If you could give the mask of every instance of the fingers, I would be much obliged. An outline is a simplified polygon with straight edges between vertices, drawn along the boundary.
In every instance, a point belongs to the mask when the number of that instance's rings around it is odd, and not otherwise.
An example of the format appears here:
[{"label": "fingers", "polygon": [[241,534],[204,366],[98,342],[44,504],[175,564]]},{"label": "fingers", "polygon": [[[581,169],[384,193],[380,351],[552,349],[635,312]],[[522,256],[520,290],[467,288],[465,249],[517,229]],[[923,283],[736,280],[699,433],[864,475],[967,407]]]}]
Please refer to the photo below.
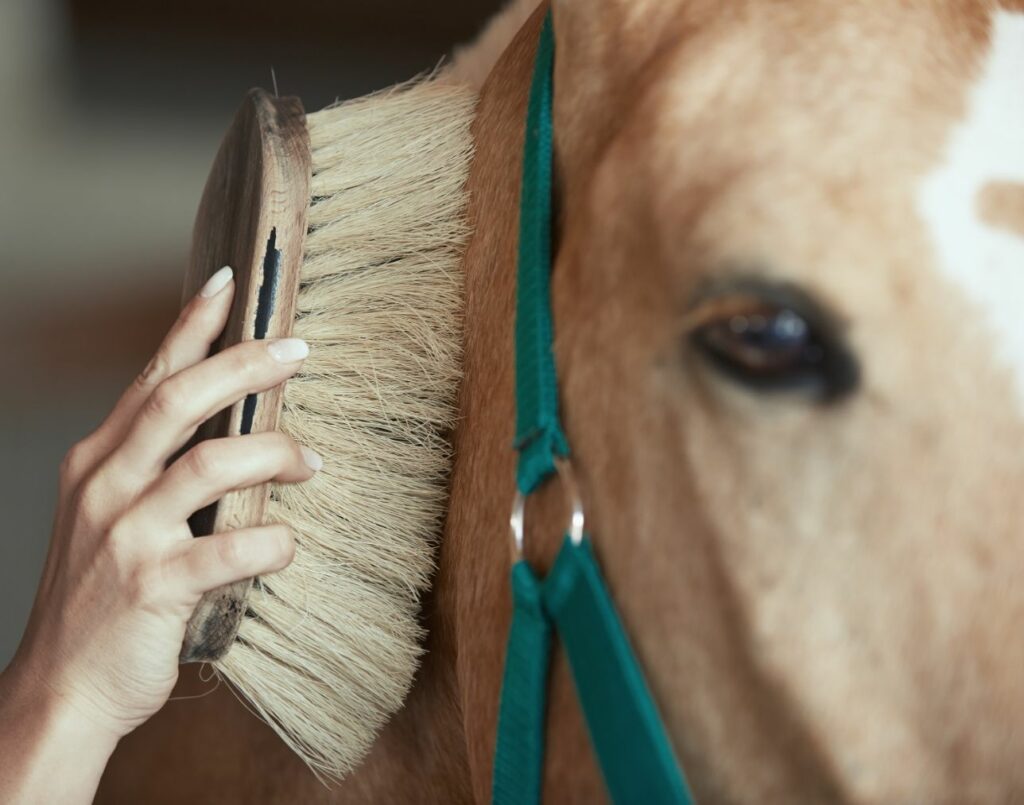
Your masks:
[{"label": "fingers", "polygon": [[291,532],[285,525],[270,524],[262,526],[236,530],[184,541],[173,546],[165,556],[162,575],[166,582],[187,598],[197,599],[205,592],[233,582],[277,571],[288,565],[294,556],[295,545]]},{"label": "fingers", "polygon": [[134,508],[132,519],[157,532],[164,531],[184,521],[194,512],[223,497],[227,492],[272,481],[292,483],[308,480],[323,465],[320,457],[311,449],[299,446],[293,439],[279,432],[267,432],[255,434],[208,440],[193,447],[170,466],[140,499]]},{"label": "fingers", "polygon": [[264,391],[283,382],[297,371],[309,350],[301,339],[280,339],[273,341],[247,341],[233,346],[164,380],[147,398],[121,444],[111,456],[113,463],[136,475],[151,479],[162,470],[166,462],[189,438],[203,421],[249,394]]},{"label": "fingers", "polygon": [[140,376],[136,384],[142,394],[148,395],[158,383],[179,371],[195,364],[206,358],[213,343],[223,330],[229,315],[234,288],[232,268],[225,266],[211,276],[197,294],[185,307],[168,333],[153,359]]},{"label": "fingers", "polygon": [[111,413],[97,431],[93,444],[95,451],[106,452],[123,437],[138,410],[160,382],[180,371],[205,359],[213,343],[223,330],[230,312],[234,288],[232,268],[226,266],[211,276],[203,287],[183,309],[148,365],[124,393]]}]

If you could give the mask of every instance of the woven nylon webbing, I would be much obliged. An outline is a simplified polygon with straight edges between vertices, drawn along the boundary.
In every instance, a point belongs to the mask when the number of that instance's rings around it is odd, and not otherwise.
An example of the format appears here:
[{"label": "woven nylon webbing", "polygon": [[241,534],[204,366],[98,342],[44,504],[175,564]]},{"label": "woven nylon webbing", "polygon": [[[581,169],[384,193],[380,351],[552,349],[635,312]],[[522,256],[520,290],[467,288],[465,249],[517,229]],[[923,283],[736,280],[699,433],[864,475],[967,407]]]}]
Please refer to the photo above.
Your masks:
[{"label": "woven nylon webbing", "polygon": [[553,350],[553,334],[550,298],[552,187],[552,77],[554,50],[553,30],[550,12],[545,19],[540,36],[529,97],[525,135],[520,206],[520,223],[515,334],[516,412],[515,446],[519,453],[517,484],[522,494],[530,494],[554,469],[554,457],[567,455],[568,449],[559,419],[557,381]]},{"label": "woven nylon webbing", "polygon": [[542,605],[542,586],[525,561],[518,561],[512,569],[513,617],[508,639],[499,715],[499,725],[493,774],[492,801],[495,805],[529,805],[540,802],[543,766],[547,686],[552,627]]},{"label": "woven nylon webbing", "polygon": [[[556,632],[564,645],[593,746],[610,794],[615,803],[691,805],[691,795],[586,536],[577,544],[567,537],[550,575],[541,582],[522,559],[512,569],[513,616],[506,649],[491,800],[496,805],[534,805],[541,800],[547,689],[552,633]],[[516,447],[519,452],[517,487],[526,496],[555,471],[555,458],[568,456],[568,447],[559,419],[550,294],[552,189],[552,97],[554,42],[550,11],[542,27],[528,103],[521,196],[516,318]]]},{"label": "woven nylon webbing", "polygon": [[588,538],[575,545],[568,536],[545,582],[543,592],[545,609],[554,622],[569,661],[576,690],[608,792],[615,803],[692,805],[693,799],[644,678],[603,579]]}]

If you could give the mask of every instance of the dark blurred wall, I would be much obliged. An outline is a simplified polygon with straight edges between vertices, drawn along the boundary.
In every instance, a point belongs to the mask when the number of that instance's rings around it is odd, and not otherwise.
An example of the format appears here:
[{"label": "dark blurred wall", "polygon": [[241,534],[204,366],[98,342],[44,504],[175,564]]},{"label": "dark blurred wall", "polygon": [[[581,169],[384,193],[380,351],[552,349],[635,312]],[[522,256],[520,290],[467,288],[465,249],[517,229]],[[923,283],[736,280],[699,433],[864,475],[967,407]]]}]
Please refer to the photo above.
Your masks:
[{"label": "dark blurred wall", "polygon": [[[173,3],[124,0],[67,0],[76,98],[92,107],[129,102],[133,107],[172,111],[210,106],[222,110],[251,85],[270,86],[273,67],[281,94],[301,94],[309,109],[319,108],[338,97],[357,96],[436,66],[455,44],[471,39],[499,3],[464,0],[430,3],[396,0],[341,2],[337,0],[291,0],[286,4],[264,0],[177,0]],[[181,73],[197,79],[193,82],[181,82]],[[122,69],[130,58],[131,72]]]},{"label": "dark blurred wall", "polygon": [[385,86],[436,66],[453,45],[470,38],[500,3],[463,0],[431,5],[410,0],[342,1],[177,0],[174,4],[123,0],[0,0],[0,271],[0,458],[0,500],[5,524],[0,549],[0,667],[8,660],[23,629],[48,539],[60,457],[74,441],[95,426],[145,361],[174,315],[195,207],[218,141],[245,89],[258,85],[301,96],[309,109]]}]

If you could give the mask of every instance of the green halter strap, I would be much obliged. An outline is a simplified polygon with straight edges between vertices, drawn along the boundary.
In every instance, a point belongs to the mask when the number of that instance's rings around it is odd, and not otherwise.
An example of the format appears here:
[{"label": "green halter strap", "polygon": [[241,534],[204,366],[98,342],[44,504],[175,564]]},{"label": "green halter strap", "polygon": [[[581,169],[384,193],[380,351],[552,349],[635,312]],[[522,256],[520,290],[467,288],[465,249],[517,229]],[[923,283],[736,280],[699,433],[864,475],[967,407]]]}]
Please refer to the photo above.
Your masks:
[{"label": "green halter strap", "polygon": [[[501,697],[492,796],[494,805],[526,805],[541,801],[547,686],[552,635],[556,633],[564,646],[594,749],[612,800],[617,803],[690,803],[694,802],[600,571],[590,542],[584,533],[582,511],[567,460],[569,450],[559,419],[550,299],[552,191],[552,75],[554,43],[550,12],[545,19],[538,47],[528,105],[521,194],[516,323],[516,447],[519,452],[516,507],[512,518],[517,558],[512,568],[513,618],[508,638]],[[525,498],[557,470],[573,502],[573,520],[551,572],[541,581],[521,557]]]}]

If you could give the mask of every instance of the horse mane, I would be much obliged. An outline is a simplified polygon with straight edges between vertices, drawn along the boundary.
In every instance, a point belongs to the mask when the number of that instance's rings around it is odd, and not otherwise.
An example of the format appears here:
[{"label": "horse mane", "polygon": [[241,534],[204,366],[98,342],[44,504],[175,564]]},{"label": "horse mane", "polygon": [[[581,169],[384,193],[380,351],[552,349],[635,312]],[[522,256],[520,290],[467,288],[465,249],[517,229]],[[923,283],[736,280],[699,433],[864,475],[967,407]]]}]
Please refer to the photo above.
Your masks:
[{"label": "horse mane", "polygon": [[499,58],[539,5],[542,0],[510,0],[502,10],[491,18],[475,39],[470,43],[458,46],[454,49],[452,62],[446,70],[446,75],[450,80],[467,85],[479,90],[491,72]]}]

